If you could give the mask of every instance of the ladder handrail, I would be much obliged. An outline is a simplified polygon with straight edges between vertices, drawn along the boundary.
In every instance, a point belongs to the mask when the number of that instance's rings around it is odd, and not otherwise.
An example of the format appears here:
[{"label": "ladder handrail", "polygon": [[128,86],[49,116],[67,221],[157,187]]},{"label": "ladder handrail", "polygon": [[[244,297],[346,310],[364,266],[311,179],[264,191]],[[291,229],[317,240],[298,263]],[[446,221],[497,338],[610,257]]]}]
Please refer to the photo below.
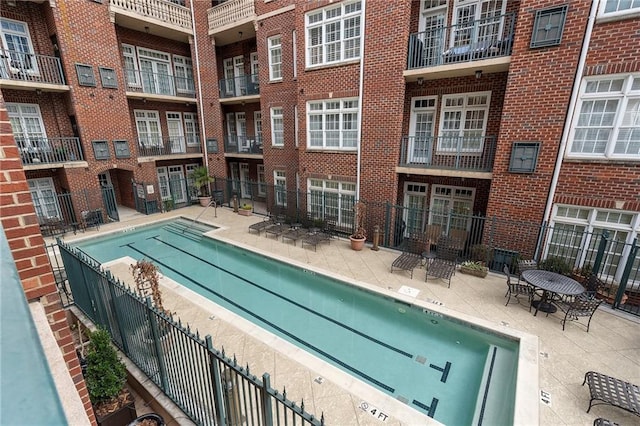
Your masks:
[{"label": "ladder handrail", "polygon": [[217,218],[217,204],[215,199],[212,199],[205,207],[203,211],[198,214],[193,220],[191,224],[183,229],[182,232],[183,233],[188,229],[193,226],[202,215],[206,212],[207,208],[211,206],[212,204],[214,207],[214,217]]}]

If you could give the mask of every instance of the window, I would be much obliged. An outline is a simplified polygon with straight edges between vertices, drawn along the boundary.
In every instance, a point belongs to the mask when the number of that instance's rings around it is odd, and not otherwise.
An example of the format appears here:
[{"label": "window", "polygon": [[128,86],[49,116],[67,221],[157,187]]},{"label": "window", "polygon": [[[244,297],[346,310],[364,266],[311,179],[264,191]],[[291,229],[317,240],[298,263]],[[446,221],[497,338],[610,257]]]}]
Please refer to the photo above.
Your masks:
[{"label": "window", "polygon": [[284,146],[283,116],[283,110],[280,106],[276,108],[271,108],[271,137],[273,146]]},{"label": "window", "polygon": [[275,202],[276,206],[287,207],[286,175],[286,171],[276,170],[274,172]]},{"label": "window", "polygon": [[130,158],[130,151],[128,143],[126,140],[114,140],[113,142],[115,154],[116,159],[117,158]]},{"label": "window", "polygon": [[115,70],[111,68],[99,67],[99,71],[101,82],[102,88],[117,88],[118,86]]},{"label": "window", "polygon": [[299,132],[298,123],[299,118],[298,115],[298,110],[297,105],[294,105],[294,139],[295,147],[299,147],[299,139],[298,130]]},{"label": "window", "polygon": [[39,219],[50,219],[54,218],[61,219],[62,217],[53,181],[51,178],[40,178],[38,179],[28,179],[27,181],[37,215]]},{"label": "window", "polygon": [[582,265],[586,259],[594,259],[602,233],[606,230],[612,240],[618,243],[608,244],[603,259],[602,270],[615,274],[612,279],[619,280],[623,272],[623,267],[615,268],[611,266],[626,264],[627,250],[625,246],[630,244],[640,235],[640,215],[636,212],[628,212],[616,210],[607,210],[578,206],[556,205],[550,224],[551,228],[551,235],[545,249],[545,257],[554,256],[559,256],[575,262],[573,266]]},{"label": "window", "polygon": [[509,168],[509,172],[516,173],[533,173],[535,170],[540,147],[540,142],[515,142],[513,145]]},{"label": "window", "polygon": [[354,225],[354,208],[356,192],[355,183],[315,179],[310,179],[308,183],[309,191],[309,204],[308,208],[314,219],[334,219],[337,225],[348,229],[352,229]]},{"label": "window", "polygon": [[168,53],[162,52],[140,47],[137,47],[138,64],[140,68],[140,75],[143,91],[145,93],[175,96],[175,90],[170,57]]},{"label": "window", "polygon": [[138,65],[135,53],[135,49],[134,46],[123,44],[122,47],[122,51],[124,62],[126,75],[127,85],[130,87],[138,87],[141,85],[139,72],[138,71]]},{"label": "window", "polygon": [[278,80],[282,80],[282,56],[281,35],[268,38],[269,60],[269,78],[271,81]]},{"label": "window", "polygon": [[556,45],[560,44],[563,32],[568,6],[564,5],[565,6],[536,11],[532,37],[530,45],[531,48],[536,48]]},{"label": "window", "polygon": [[177,91],[181,93],[186,93],[191,94],[195,92],[195,88],[193,76],[193,70],[192,59],[183,56],[173,55],[173,60]]},{"label": "window", "polygon": [[106,160],[110,158],[110,154],[109,150],[108,141],[104,140],[94,140],[92,142],[95,160]]},{"label": "window", "polygon": [[182,165],[177,166],[157,167],[157,173],[161,197],[165,201],[172,200],[174,204],[179,203],[183,203],[187,201],[186,182]]},{"label": "window", "polygon": [[266,187],[265,174],[264,165],[262,164],[258,164],[257,167],[257,175],[258,191],[258,195],[262,196],[266,196]]},{"label": "window", "polygon": [[185,135],[187,146],[196,146],[200,144],[199,135],[199,128],[196,113],[190,113],[186,112],[182,115],[184,116],[185,130]]},{"label": "window", "polygon": [[215,153],[219,152],[218,149],[218,142],[216,138],[207,138],[206,141],[207,152],[211,153]]},{"label": "window", "polygon": [[429,223],[434,224],[441,225],[443,231],[448,234],[451,229],[468,230],[470,227],[475,195],[475,189],[471,188],[435,185],[432,188],[430,210],[429,209],[430,217]]},{"label": "window", "polygon": [[15,74],[25,72],[29,74],[36,74],[38,71],[37,63],[30,37],[27,24],[24,22],[16,21],[4,18],[0,18],[0,32],[2,39],[2,47],[8,51],[9,59],[9,70],[4,69],[5,65],[4,58],[0,63],[0,74],[3,78],[7,71]]},{"label": "window", "polygon": [[187,178],[187,182],[188,192],[190,199],[194,199],[198,197],[199,189],[195,187],[195,182],[193,176],[193,171],[200,166],[197,164],[188,164],[185,166],[185,170]]},{"label": "window", "polygon": [[601,13],[606,15],[609,14],[621,15],[622,14],[629,13],[640,12],[640,0],[607,0],[601,2]]},{"label": "window", "polygon": [[293,62],[293,77],[296,78],[297,76],[297,41],[296,32],[294,29],[292,32],[292,42]]},{"label": "window", "polygon": [[83,64],[75,64],[79,85],[84,86],[96,87],[96,81],[94,73],[92,66]]},{"label": "window", "polygon": [[37,153],[42,151],[46,151],[51,149],[49,145],[39,106],[36,104],[7,103],[6,106],[14,138],[21,154],[28,153]]},{"label": "window", "polygon": [[580,100],[577,109],[578,113],[574,118],[568,156],[577,157],[623,159],[627,160],[631,159],[640,160],[640,74],[634,75],[618,75],[614,76],[583,79]]},{"label": "window", "polygon": [[182,114],[179,112],[166,112],[168,134],[170,153],[174,154],[186,152],[184,130],[182,118]]},{"label": "window", "polygon": [[361,16],[361,1],[343,3],[336,6],[331,6],[307,13],[305,17],[306,27],[306,63],[308,67],[326,64],[331,64],[360,58]]},{"label": "window", "polygon": [[500,39],[503,33],[504,19],[500,16],[505,13],[507,2],[502,0],[467,0],[463,1],[457,1],[453,14],[453,25],[452,29],[453,35],[451,39],[452,46],[467,46],[471,49],[480,49]]},{"label": "window", "polygon": [[464,94],[448,95],[443,96],[443,105],[441,113],[440,128],[437,150],[446,152],[481,153],[483,149],[485,132],[488,118],[490,101],[490,92],[477,92]]},{"label": "window", "polygon": [[251,77],[251,82],[257,84],[259,84],[259,64],[258,53],[253,51],[250,55]]},{"label": "window", "polygon": [[256,142],[256,146],[261,150],[262,148],[262,121],[261,112],[260,110],[256,110],[255,112],[254,110],[254,126]]},{"label": "window", "polygon": [[357,148],[358,104],[358,98],[352,99],[337,99],[307,102],[308,148],[333,149],[341,149],[352,150]]},{"label": "window", "polygon": [[430,162],[433,143],[436,113],[436,97],[417,97],[412,99],[411,105],[410,130],[408,142],[407,157],[407,162],[414,164],[425,164]]},{"label": "window", "polygon": [[134,114],[136,118],[136,124],[139,142],[140,146],[145,147],[162,147],[162,134],[160,128],[160,124],[158,111],[134,110]]}]

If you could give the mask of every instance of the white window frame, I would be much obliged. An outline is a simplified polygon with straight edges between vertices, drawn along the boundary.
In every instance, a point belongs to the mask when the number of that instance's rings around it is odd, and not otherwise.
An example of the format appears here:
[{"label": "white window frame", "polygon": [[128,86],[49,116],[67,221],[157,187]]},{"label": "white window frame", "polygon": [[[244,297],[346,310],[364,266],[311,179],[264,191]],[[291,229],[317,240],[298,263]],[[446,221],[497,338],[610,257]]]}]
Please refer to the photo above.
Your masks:
[{"label": "white window frame", "polygon": [[[453,7],[450,43],[449,47],[473,45],[480,43],[497,41],[494,39],[503,33],[504,19],[500,17],[505,16],[507,0],[501,0],[501,4],[499,8],[492,9],[490,16],[483,16],[483,4],[494,5],[497,0],[456,0]],[[459,16],[459,10],[465,8],[470,8],[475,6],[474,16],[470,17],[463,22],[458,22]],[[467,36],[470,38],[467,43],[463,42]],[[498,21],[492,20],[490,18],[498,19]],[[479,21],[484,22],[484,24],[477,22]],[[499,26],[496,28],[496,22]]]},{"label": "white window frame", "polygon": [[182,93],[191,94],[195,93],[195,84],[193,76],[193,63],[191,58],[178,55],[172,55],[173,61],[176,88],[178,93]]},{"label": "white window frame", "polygon": [[[630,17],[640,16],[640,3],[638,0],[634,0],[636,4],[632,3],[627,7],[620,8],[621,4],[619,3],[627,3],[623,0],[603,0],[600,2],[599,15],[603,17],[609,17],[613,18],[617,17],[632,18]],[[610,4],[615,4],[614,10],[607,11],[607,6]]]},{"label": "white window frame", "polygon": [[[146,93],[175,96],[176,92],[173,64],[170,53],[165,52],[140,46],[136,46],[137,59],[140,71],[141,83],[143,87],[143,92]],[[140,63],[147,60],[152,66],[152,79],[145,75],[148,71],[144,71]],[[162,65],[167,70],[166,74],[159,72],[158,65]]]},{"label": "white window frame", "polygon": [[[161,147],[163,144],[163,138],[161,125],[159,111],[155,110],[134,110],[134,115],[136,122],[136,128],[139,144],[146,147]],[[157,136],[149,131],[148,123],[156,123],[158,130]],[[146,131],[141,131],[140,123],[144,122],[147,127]]]},{"label": "white window frame", "polygon": [[[357,139],[358,136],[359,98],[344,98],[342,99],[331,99],[308,101],[306,105],[307,123],[307,146],[310,149],[329,150],[339,150],[352,151],[357,150],[359,141]],[[336,139],[328,137],[337,131],[337,144],[334,142]],[[337,116],[338,121],[329,121],[329,118],[334,118]],[[353,138],[348,138],[345,136],[353,134]],[[336,109],[335,104],[340,104]],[[348,116],[352,118],[347,120]]]},{"label": "white window frame", "polygon": [[[347,61],[360,60],[361,54],[362,20],[363,21],[361,0],[344,2],[337,5],[332,5],[305,13],[305,63],[308,68],[331,64],[335,64]],[[353,23],[350,34],[346,34],[345,27],[346,22]],[[335,59],[327,59],[333,55]]]},{"label": "white window frame", "polygon": [[[437,151],[447,153],[482,154],[484,147],[484,143],[490,110],[491,102],[491,91],[485,91],[483,92],[472,92],[443,95],[440,112],[438,135]],[[445,129],[445,114],[449,112],[455,112],[457,111],[461,112],[458,129]],[[473,117],[466,115],[475,111],[483,111],[482,129],[466,128],[465,124],[469,121],[474,121]],[[463,105],[457,106],[448,106],[447,103],[450,99],[463,98]],[[470,105],[470,101],[482,97],[486,97],[486,102],[483,106],[477,105]]]},{"label": "white window frame", "polygon": [[[126,81],[128,87],[140,87],[141,85],[139,67],[137,59],[136,50],[135,46],[127,44],[122,44],[121,47],[124,60],[124,70],[126,74]],[[133,68],[126,67],[128,61]]]},{"label": "white window frame", "polygon": [[253,83],[259,83],[259,61],[258,54],[257,52],[254,52],[250,53],[251,81]]},{"label": "white window frame", "polygon": [[258,195],[261,196],[266,196],[267,192],[267,186],[265,176],[265,168],[264,164],[258,164],[257,167],[257,187]]},{"label": "white window frame", "polygon": [[[423,96],[411,98],[410,126],[409,137],[407,149],[407,162],[414,164],[425,164],[430,163],[432,155],[433,143],[435,139],[435,125],[437,118],[437,96]],[[417,127],[419,114],[427,114],[432,116],[432,120],[431,127],[427,130],[418,132]]]},{"label": "white window frame", "polygon": [[274,178],[274,192],[275,202],[276,206],[287,207],[287,202],[286,179],[286,172],[282,170],[274,170],[273,174]]},{"label": "white window frame", "polygon": [[[627,160],[640,160],[640,147],[635,153],[632,148],[630,152],[615,153],[621,129],[629,129],[629,132],[639,132],[640,122],[640,73],[622,74],[584,78],[581,84],[580,93],[574,116],[572,121],[566,155],[569,158],[587,158]],[[590,112],[586,110],[592,105],[595,109],[600,107],[590,102],[617,102],[616,110],[610,124],[591,127],[587,126],[598,117],[582,117]],[[585,143],[576,140],[576,136],[583,133],[583,127],[588,132],[600,131],[609,132],[603,152],[585,152]],[[611,82],[616,80],[622,80],[621,90],[605,91],[604,87],[600,90],[600,84],[604,85],[607,81]],[[635,102],[635,111],[627,111],[630,101]],[[587,86],[596,91],[592,93],[587,93]],[[581,150],[577,151],[579,143],[583,145]],[[625,124],[624,119],[630,120]],[[607,119],[604,115],[601,119]]]},{"label": "white window frame", "polygon": [[52,177],[44,177],[46,178],[28,179],[27,181],[36,213],[39,219],[62,219],[62,216],[54,183]]},{"label": "white window frame", "polygon": [[162,201],[172,200],[176,203],[183,203],[187,201],[187,190],[185,186],[186,182],[183,167],[182,165],[170,165],[156,168]]},{"label": "white window frame", "polygon": [[[429,209],[429,224],[437,224],[441,226],[444,233],[448,233],[451,229],[470,230],[476,192],[475,188],[444,185],[436,185],[432,185]],[[446,211],[440,211],[436,206],[436,199],[446,201],[448,207]]]},{"label": "white window frame", "polygon": [[280,81],[283,79],[282,74],[282,39],[281,35],[278,35],[267,38],[268,48],[269,76],[270,81]]},{"label": "white window frame", "polygon": [[[308,196],[307,207],[308,211],[312,213],[314,219],[320,219],[335,218],[337,226],[348,229],[352,229],[354,225],[353,208],[355,204],[356,194],[356,187],[355,183],[320,179],[307,179]],[[336,204],[332,205],[328,204],[335,199]]]},{"label": "white window frame", "polygon": [[284,126],[283,107],[273,107],[270,109],[271,129],[271,136],[272,146],[284,146]]},{"label": "white window frame", "polygon": [[187,146],[196,146],[200,145],[199,126],[197,114],[192,112],[184,112],[183,114],[185,125],[185,137]]},{"label": "white window frame", "polygon": [[293,77],[297,79],[297,37],[296,30],[292,30],[292,40],[293,70]]},{"label": "white window frame", "polygon": [[254,113],[254,134],[256,142],[258,146],[262,147],[263,138],[262,133],[262,117],[261,110],[255,110]]},{"label": "white window frame", "polygon": [[[28,25],[26,22],[0,17],[0,35],[2,48],[9,51],[10,59],[8,65],[8,70],[12,73],[21,73],[25,72],[30,75],[39,75],[37,60],[30,34]],[[22,46],[22,50],[9,49],[9,43],[6,36],[12,36],[24,38],[27,44]],[[3,76],[8,71],[4,68],[5,64],[5,58],[0,65],[0,76]],[[17,29],[8,29],[9,25]],[[18,30],[17,27],[22,27],[22,30]]]},{"label": "white window frame", "polygon": [[411,234],[424,232],[427,220],[426,216],[427,208],[427,204],[428,184],[419,182],[404,182],[404,197],[403,204],[404,210],[403,215],[405,236],[410,236]]},{"label": "white window frame", "polygon": [[[33,153],[47,151],[51,149],[47,136],[45,126],[42,118],[41,111],[38,104],[18,103],[6,103],[6,107],[11,125],[13,134],[20,152],[29,152]],[[26,111],[33,108],[34,112]],[[26,120],[29,120],[31,124],[27,124]],[[16,124],[21,127],[16,129]]]}]

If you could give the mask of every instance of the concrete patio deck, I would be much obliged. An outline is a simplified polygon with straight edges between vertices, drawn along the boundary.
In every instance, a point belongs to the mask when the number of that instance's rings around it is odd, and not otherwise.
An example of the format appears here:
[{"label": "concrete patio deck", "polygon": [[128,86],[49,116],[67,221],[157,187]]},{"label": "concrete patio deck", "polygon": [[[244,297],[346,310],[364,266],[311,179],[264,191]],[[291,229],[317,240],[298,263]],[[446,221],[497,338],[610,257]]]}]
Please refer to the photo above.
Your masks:
[{"label": "concrete patio deck", "polygon": [[[484,279],[458,273],[452,278],[451,289],[443,282],[429,280],[426,284],[423,269],[415,269],[413,279],[404,271],[390,272],[390,266],[398,252],[384,249],[373,251],[367,246],[361,253],[350,250],[348,241],[343,239],[318,246],[316,251],[248,232],[248,226],[262,218],[241,216],[226,208],[218,208],[216,218],[212,209],[205,211],[200,220],[219,226],[216,236],[343,276],[396,292],[404,285],[419,291],[415,299],[430,303],[436,303],[458,312],[538,336],[539,340],[539,390],[548,395],[547,402],[538,401],[539,425],[590,425],[596,417],[604,417],[623,425],[638,423],[638,417],[610,406],[596,406],[587,414],[589,395],[587,387],[581,386],[585,372],[593,370],[638,384],[640,380],[640,319],[601,307],[594,316],[589,333],[581,326],[569,322],[563,333],[559,314],[533,316],[526,307],[516,304],[505,305],[505,279],[503,275],[491,273]],[[303,398],[306,410],[319,416],[323,411],[327,425],[379,425],[383,422],[359,408],[363,398],[357,380],[347,381],[330,373],[326,367],[301,351],[292,353],[290,348],[279,347],[277,340],[265,338],[264,331],[246,324],[238,327],[237,320],[212,304],[194,300],[180,288],[166,282],[165,305],[201,335],[210,334],[216,347],[224,347],[227,354],[235,354],[241,364],[249,364],[254,374],[269,373],[272,378],[272,387],[280,390],[286,386],[288,398],[298,402]],[[102,225],[99,231],[91,230],[64,238],[66,242],[108,233],[116,229],[179,216],[194,218],[202,212],[202,207],[195,206],[166,213],[146,216],[122,209],[120,222]],[[395,415],[395,408],[380,406],[380,410],[391,412],[385,424],[421,424],[402,414]],[[128,265],[120,263],[109,266],[114,275],[127,279]]]}]

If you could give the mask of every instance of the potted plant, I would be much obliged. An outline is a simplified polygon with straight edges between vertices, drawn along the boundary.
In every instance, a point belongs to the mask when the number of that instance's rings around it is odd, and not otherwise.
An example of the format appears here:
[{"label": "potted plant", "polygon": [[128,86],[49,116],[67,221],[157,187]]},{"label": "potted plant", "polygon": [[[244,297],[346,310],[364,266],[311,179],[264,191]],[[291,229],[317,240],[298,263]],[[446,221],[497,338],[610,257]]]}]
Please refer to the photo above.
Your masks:
[{"label": "potted plant", "polygon": [[251,216],[252,214],[252,206],[249,204],[244,203],[240,208],[239,207],[238,214],[245,216]]},{"label": "potted plant", "polygon": [[97,421],[98,425],[107,426],[113,426],[126,424],[132,421],[137,417],[133,397],[125,385],[127,378],[127,373],[125,365],[120,359],[115,349],[112,345],[110,334],[102,327],[89,334],[89,345],[86,357],[86,372],[84,377]]},{"label": "potted plant", "polygon": [[470,247],[471,260],[482,263],[482,265],[486,265],[493,260],[493,249],[487,245],[483,244],[476,244]]},{"label": "potted plant", "polygon": [[555,256],[551,256],[544,260],[539,263],[539,269],[545,270],[568,276],[572,273],[572,267],[564,259]]},{"label": "potted plant", "polygon": [[193,181],[193,187],[197,190],[198,196],[201,206],[205,207],[208,206],[211,201],[211,197],[209,191],[209,184],[215,181],[211,175],[210,177],[208,168],[204,166],[201,166],[196,168],[192,171],[190,176]]},{"label": "potted plant", "polygon": [[354,207],[355,215],[355,230],[350,236],[351,248],[356,251],[362,250],[367,236],[366,230],[364,226],[366,217],[366,205],[362,202],[357,202]]},{"label": "potted plant", "polygon": [[586,263],[580,268],[575,268],[572,272],[571,277],[575,280],[582,284],[586,282],[588,277],[593,273],[592,266],[590,263]]},{"label": "potted plant", "polygon": [[483,278],[487,276],[488,272],[488,267],[486,267],[482,261],[476,261],[469,260],[462,263],[460,268],[460,272],[467,274],[472,275]]}]

